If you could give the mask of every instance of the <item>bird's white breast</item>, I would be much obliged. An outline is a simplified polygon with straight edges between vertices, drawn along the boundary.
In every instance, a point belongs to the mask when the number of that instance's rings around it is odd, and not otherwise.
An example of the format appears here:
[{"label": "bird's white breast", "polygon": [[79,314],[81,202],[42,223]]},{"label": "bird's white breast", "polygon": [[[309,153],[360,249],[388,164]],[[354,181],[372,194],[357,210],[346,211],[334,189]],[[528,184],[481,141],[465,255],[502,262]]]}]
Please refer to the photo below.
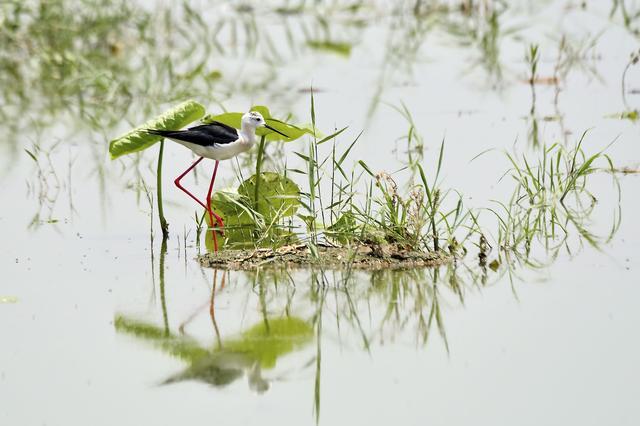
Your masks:
[{"label": "bird's white breast", "polygon": [[242,138],[238,138],[238,140],[225,144],[216,144],[212,146],[202,146],[184,141],[174,140],[177,142],[192,150],[196,155],[215,160],[227,160],[251,149],[253,144],[245,142]]}]

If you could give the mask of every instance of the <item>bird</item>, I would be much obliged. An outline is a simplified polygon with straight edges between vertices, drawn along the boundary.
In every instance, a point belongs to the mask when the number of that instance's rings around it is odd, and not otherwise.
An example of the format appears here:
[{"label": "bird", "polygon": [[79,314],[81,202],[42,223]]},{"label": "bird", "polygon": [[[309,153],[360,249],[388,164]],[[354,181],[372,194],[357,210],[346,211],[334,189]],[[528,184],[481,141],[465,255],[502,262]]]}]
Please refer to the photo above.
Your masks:
[{"label": "bird", "polygon": [[[211,206],[211,196],[217,173],[219,162],[225,160],[233,158],[240,154],[250,150],[256,143],[256,131],[260,126],[286,137],[288,136],[267,124],[264,117],[258,111],[250,111],[242,116],[240,130],[217,121],[191,127],[185,130],[145,129],[147,133],[165,138],[176,142],[188,148],[199,157],[192,165],[174,180],[174,184],[205,209],[209,215],[210,222],[213,227],[215,217],[220,232],[224,226],[222,218],[214,212]],[[181,185],[181,180],[199,164],[205,158],[214,160],[215,164],[206,199],[206,204]],[[215,229],[212,229],[214,252],[218,252],[218,247]]]}]

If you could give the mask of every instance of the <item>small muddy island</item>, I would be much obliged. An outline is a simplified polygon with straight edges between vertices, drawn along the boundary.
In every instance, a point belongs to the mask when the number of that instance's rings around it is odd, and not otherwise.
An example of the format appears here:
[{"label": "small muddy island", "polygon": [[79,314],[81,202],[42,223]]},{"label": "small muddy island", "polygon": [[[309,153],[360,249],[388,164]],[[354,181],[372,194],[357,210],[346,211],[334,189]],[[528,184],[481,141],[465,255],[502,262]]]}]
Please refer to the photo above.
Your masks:
[{"label": "small muddy island", "polygon": [[395,244],[365,244],[350,248],[325,245],[318,245],[316,254],[305,243],[285,246],[275,249],[267,248],[251,250],[229,250],[205,254],[198,257],[198,261],[204,266],[218,269],[239,270],[251,270],[266,266],[283,267],[304,267],[315,266],[328,269],[347,269],[351,268],[366,270],[418,268],[427,267],[435,267],[453,261],[454,257],[442,252],[425,252],[417,251]]}]

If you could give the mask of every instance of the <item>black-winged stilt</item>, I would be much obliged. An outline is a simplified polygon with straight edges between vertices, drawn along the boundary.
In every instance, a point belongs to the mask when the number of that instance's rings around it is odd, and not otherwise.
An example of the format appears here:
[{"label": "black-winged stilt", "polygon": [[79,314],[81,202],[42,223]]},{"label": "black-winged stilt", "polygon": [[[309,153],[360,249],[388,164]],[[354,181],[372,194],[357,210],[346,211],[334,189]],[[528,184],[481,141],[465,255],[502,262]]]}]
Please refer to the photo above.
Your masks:
[{"label": "black-winged stilt", "polygon": [[[262,126],[287,138],[285,134],[267,125],[262,115],[254,110],[242,116],[240,130],[219,122],[214,122],[189,128],[185,130],[169,130],[147,129],[148,133],[161,136],[179,143],[188,148],[200,157],[192,165],[174,180],[175,185],[208,211],[211,224],[213,228],[214,216],[220,231],[224,226],[222,219],[211,209],[211,196],[219,165],[219,161],[232,158],[252,148],[256,141],[255,130]],[[180,184],[181,179],[205,158],[216,160],[206,199],[206,205]],[[218,248],[215,230],[212,229],[215,252]]]}]

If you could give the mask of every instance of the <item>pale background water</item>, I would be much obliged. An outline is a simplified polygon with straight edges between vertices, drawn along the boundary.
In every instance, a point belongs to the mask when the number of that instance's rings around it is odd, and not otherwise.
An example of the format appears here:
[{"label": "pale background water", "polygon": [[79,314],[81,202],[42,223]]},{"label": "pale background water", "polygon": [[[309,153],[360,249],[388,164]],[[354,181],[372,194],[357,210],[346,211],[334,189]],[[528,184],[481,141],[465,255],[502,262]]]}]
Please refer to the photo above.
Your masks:
[{"label": "pale background water", "polygon": [[[637,174],[620,175],[622,225],[611,241],[597,249],[575,240],[573,257],[565,252],[539,270],[520,269],[512,284],[506,275],[490,272],[488,286],[481,286],[465,273],[464,304],[443,282],[438,288],[448,348],[434,325],[425,345],[413,312],[421,308],[412,289],[425,285],[429,275],[406,279],[407,297],[369,292],[371,276],[359,272],[346,293],[340,284],[340,273],[328,272],[325,290],[313,286],[310,271],[295,271],[277,287],[269,273],[230,272],[228,285],[216,295],[216,315],[221,337],[231,337],[262,320],[259,286],[267,290],[266,311],[277,318],[288,308],[290,315],[310,320],[319,306],[314,294],[325,294],[320,338],[277,360],[275,368],[261,371],[271,386],[262,394],[251,389],[245,376],[222,388],[192,381],[160,386],[161,382],[186,365],[144,341],[116,331],[113,318],[121,314],[163,327],[158,265],[160,248],[157,223],[152,265],[148,202],[129,187],[132,169],[107,159],[107,141],[131,126],[126,121],[98,130],[67,112],[54,113],[43,125],[28,109],[19,116],[6,104],[6,111],[22,128],[17,134],[3,123],[0,229],[0,267],[3,273],[0,289],[0,425],[224,424],[319,424],[546,425],[637,425],[640,421],[640,340],[638,332],[640,206]],[[399,59],[385,57],[391,21],[388,4],[373,7],[362,27],[343,25],[337,16],[331,30],[339,37],[352,36],[355,43],[348,57],[301,48],[294,60],[276,67],[275,91],[241,91],[222,98],[227,110],[242,110],[252,103],[266,103],[275,111],[292,111],[301,122],[309,121],[309,94],[297,91],[314,85],[319,128],[351,126],[337,144],[346,147],[363,127],[366,131],[349,158],[364,161],[375,171],[402,168],[402,145],[394,142],[409,127],[401,116],[383,103],[370,118],[367,113],[384,74],[385,81],[380,100],[395,105],[406,103],[426,144],[424,167],[433,171],[441,139],[445,138],[444,185],[461,191],[468,207],[481,208],[510,194],[510,182],[499,180],[509,165],[501,149],[538,156],[528,139],[530,95],[524,52],[530,42],[541,44],[540,77],[552,76],[561,33],[579,41],[600,34],[586,61],[598,75],[575,69],[562,84],[560,107],[570,146],[589,128],[584,148],[593,154],[617,139],[607,151],[618,167],[638,167],[640,160],[639,128],[635,122],[608,117],[638,106],[638,95],[627,94],[629,108],[622,101],[619,79],[631,53],[638,48],[638,38],[622,25],[620,15],[610,18],[611,2],[591,1],[583,11],[576,2],[548,1],[532,7],[516,1],[500,18],[501,28],[518,30],[498,38],[503,76],[498,82],[472,60],[483,53],[474,47],[462,47],[436,23],[426,32],[408,73]],[[168,216],[172,232],[165,261],[164,285],[169,328],[174,332],[196,310],[198,314],[185,330],[204,347],[213,347],[216,337],[207,311],[214,271],[198,267],[193,239],[193,204],[171,185],[172,178],[187,166],[191,155],[180,146],[166,145],[164,171]],[[589,189],[599,199],[591,224],[596,234],[607,235],[618,200],[609,174],[593,175]],[[39,203],[35,163],[23,151],[35,142],[52,149],[52,167],[59,181],[44,168],[48,200]],[[242,82],[259,73],[260,54],[233,57]],[[554,115],[554,86],[537,85],[537,115]],[[255,8],[278,46],[284,43],[281,16]],[[557,121],[540,121],[540,140],[548,145],[562,139]],[[239,20],[228,3],[217,9],[205,2],[193,2],[206,19],[221,13]],[[144,152],[143,175],[151,186],[156,148]],[[210,64],[225,74],[233,71],[224,58],[211,53]],[[390,302],[408,319],[383,323]],[[221,167],[226,187],[237,183],[229,162]],[[58,222],[28,226],[37,210]],[[638,68],[629,69],[627,88],[640,89]],[[214,112],[218,111],[215,101],[202,92],[196,97]],[[482,213],[489,233],[495,225],[489,213]],[[318,349],[321,353],[319,391],[316,373]],[[202,168],[198,188],[204,192],[206,174]],[[106,170],[102,188],[96,163]],[[496,149],[469,163],[474,156],[490,148]],[[183,229],[191,230],[185,252]],[[476,264],[472,253],[461,264]],[[300,147],[285,145],[287,154]],[[319,399],[319,421],[314,413]]]}]

